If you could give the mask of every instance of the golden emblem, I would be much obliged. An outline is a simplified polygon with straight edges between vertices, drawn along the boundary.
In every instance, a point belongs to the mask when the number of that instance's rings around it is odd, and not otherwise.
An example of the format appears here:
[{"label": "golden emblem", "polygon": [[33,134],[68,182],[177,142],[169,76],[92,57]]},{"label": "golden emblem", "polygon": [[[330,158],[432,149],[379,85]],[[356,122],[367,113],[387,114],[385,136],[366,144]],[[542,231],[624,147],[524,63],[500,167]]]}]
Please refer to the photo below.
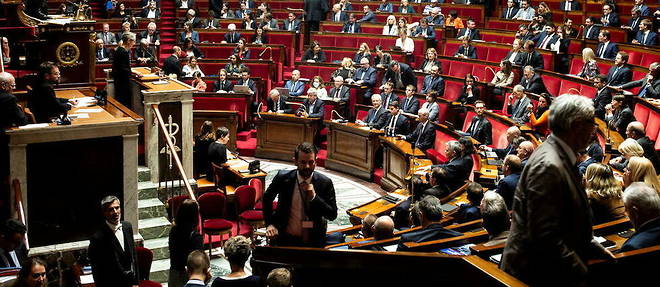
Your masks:
[{"label": "golden emblem", "polygon": [[77,45],[72,42],[64,42],[58,46],[56,52],[56,56],[60,64],[64,66],[70,66],[78,64],[78,61],[80,57],[80,51]]}]

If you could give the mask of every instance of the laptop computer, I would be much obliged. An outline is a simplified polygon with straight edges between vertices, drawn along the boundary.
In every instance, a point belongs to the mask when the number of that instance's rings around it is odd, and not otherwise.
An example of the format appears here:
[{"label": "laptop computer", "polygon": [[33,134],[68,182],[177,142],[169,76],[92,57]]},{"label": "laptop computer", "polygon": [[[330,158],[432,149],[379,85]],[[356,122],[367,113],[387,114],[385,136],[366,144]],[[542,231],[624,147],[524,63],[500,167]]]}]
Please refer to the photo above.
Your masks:
[{"label": "laptop computer", "polygon": [[280,95],[285,97],[286,98],[290,96],[289,91],[287,88],[279,87],[276,88],[276,89],[280,94]]},{"label": "laptop computer", "polygon": [[233,87],[233,92],[237,93],[248,94],[251,92],[251,91],[248,86],[242,85],[236,85],[234,86]]}]

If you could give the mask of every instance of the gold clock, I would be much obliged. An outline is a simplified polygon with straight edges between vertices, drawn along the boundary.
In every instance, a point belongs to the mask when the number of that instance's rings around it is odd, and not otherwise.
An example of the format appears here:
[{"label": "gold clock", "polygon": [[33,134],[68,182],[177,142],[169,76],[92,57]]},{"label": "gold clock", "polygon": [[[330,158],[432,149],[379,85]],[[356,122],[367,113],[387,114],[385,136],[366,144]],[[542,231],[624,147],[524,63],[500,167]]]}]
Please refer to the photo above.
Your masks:
[{"label": "gold clock", "polygon": [[76,65],[80,57],[80,51],[77,45],[72,42],[64,42],[58,46],[56,52],[56,56],[60,64],[65,66]]}]

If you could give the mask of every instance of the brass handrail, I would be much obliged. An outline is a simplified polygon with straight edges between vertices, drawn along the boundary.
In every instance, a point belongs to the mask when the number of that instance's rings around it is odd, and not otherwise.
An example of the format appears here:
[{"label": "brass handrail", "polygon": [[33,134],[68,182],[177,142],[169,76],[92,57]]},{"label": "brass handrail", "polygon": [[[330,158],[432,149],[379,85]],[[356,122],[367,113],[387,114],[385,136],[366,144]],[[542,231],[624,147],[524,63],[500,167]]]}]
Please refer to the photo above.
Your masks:
[{"label": "brass handrail", "polygon": [[177,168],[180,174],[183,179],[184,184],[190,198],[191,199],[196,200],[194,193],[190,184],[188,181],[188,178],[184,170],[180,159],[178,155],[175,150],[174,145],[170,138],[163,119],[157,104],[152,104],[152,108],[157,119],[158,124],[161,130],[161,132],[165,139],[167,145],[171,152],[173,158],[175,162]]}]

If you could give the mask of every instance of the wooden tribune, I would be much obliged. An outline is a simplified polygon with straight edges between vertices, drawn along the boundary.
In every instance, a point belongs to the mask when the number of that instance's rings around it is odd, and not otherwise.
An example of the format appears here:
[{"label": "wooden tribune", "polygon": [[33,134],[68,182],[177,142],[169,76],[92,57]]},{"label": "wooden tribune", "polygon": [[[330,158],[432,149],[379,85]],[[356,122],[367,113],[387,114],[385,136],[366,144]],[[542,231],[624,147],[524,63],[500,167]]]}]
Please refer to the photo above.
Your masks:
[{"label": "wooden tribune", "polygon": [[352,123],[340,123],[332,121],[324,121],[329,130],[327,134],[328,142],[328,155],[325,167],[330,169],[339,171],[369,180],[375,167],[375,158],[379,143],[378,136],[384,133],[379,130],[374,130]]},{"label": "wooden tribune", "polygon": [[296,146],[304,142],[314,143],[315,136],[319,130],[321,125],[321,118],[314,118],[300,117],[290,114],[284,114],[264,112],[260,114],[261,120],[257,122],[257,140],[256,157],[283,160],[291,160]]},{"label": "wooden tribune", "polygon": [[380,137],[383,148],[383,177],[381,180],[381,187],[387,191],[391,191],[397,188],[405,187],[406,183],[405,179],[409,173],[411,166],[411,159],[425,156],[424,152],[412,146],[409,142],[393,137]]}]

